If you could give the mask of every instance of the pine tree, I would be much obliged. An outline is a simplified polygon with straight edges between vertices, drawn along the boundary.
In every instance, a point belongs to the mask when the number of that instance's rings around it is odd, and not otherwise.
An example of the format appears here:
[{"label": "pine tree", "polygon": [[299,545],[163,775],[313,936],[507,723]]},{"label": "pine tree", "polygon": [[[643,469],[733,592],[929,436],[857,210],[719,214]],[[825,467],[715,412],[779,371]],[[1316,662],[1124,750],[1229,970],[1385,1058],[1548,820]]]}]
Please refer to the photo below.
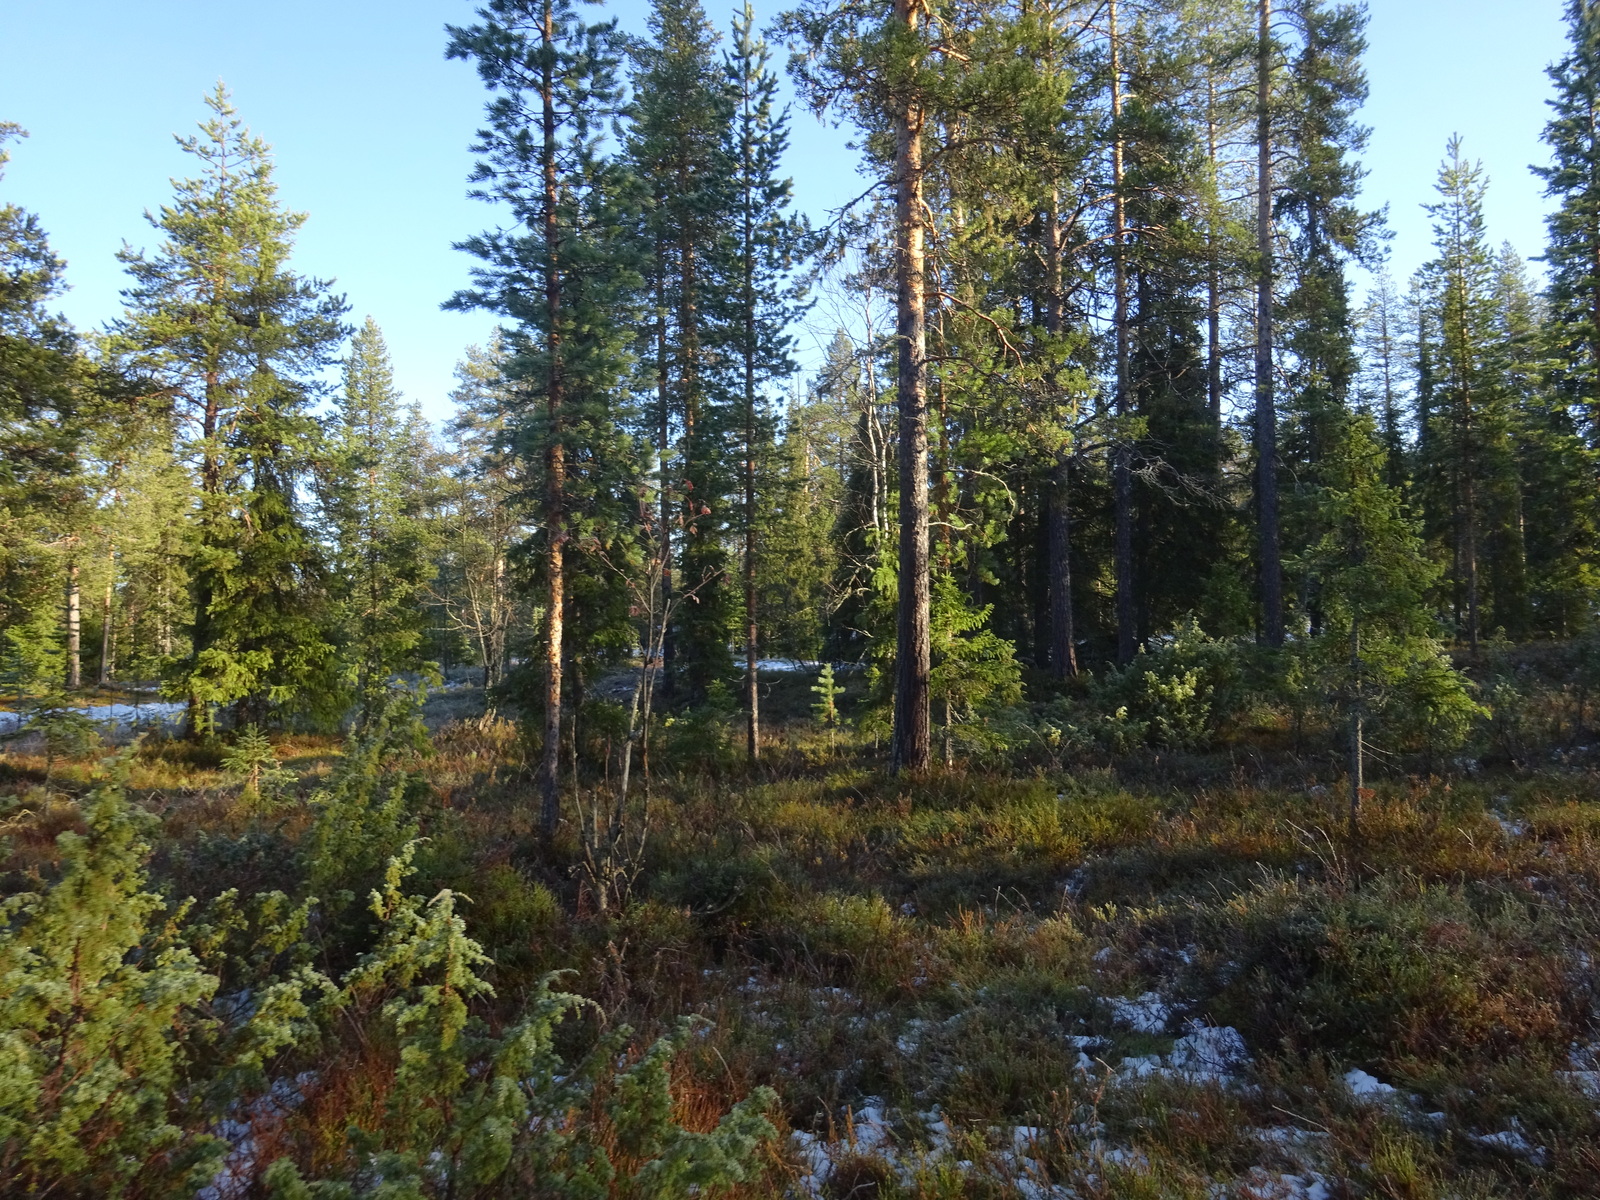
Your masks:
[{"label": "pine tree", "polygon": [[788,110],[774,111],[778,79],[768,65],[770,51],[754,30],[754,12],[747,0],[743,12],[736,17],[725,69],[735,105],[727,156],[733,167],[730,191],[736,216],[733,268],[737,285],[731,341],[741,376],[739,398],[741,449],[742,565],[745,625],[747,756],[752,762],[758,757],[760,742],[758,670],[761,635],[758,578],[758,542],[759,465],[772,459],[770,421],[763,408],[761,388],[793,372],[788,328],[800,313],[801,287],[790,279],[807,242],[804,222],[792,213],[792,182],[777,175],[788,141]]},{"label": "pine tree", "polygon": [[545,597],[541,827],[551,837],[559,820],[569,543],[598,538],[606,504],[633,490],[632,449],[621,435],[620,400],[628,364],[628,313],[639,286],[632,179],[601,151],[606,120],[618,113],[621,99],[616,80],[622,42],[614,22],[587,26],[568,0],[492,0],[478,11],[479,25],[450,29],[450,57],[475,59],[482,82],[496,95],[488,104],[489,127],[478,138],[477,195],[507,205],[515,225],[469,239],[462,247],[482,260],[472,289],[454,297],[453,306],[489,308],[510,318],[508,371],[516,402],[514,444],[531,469],[539,498],[539,558]]},{"label": "pine tree", "polygon": [[1549,103],[1553,111],[1543,135],[1552,157],[1549,165],[1532,168],[1557,206],[1547,219],[1548,245],[1544,258],[1550,273],[1551,342],[1558,359],[1557,378],[1567,403],[1579,407],[1591,446],[1596,444],[1600,421],[1600,125],[1600,11],[1592,0],[1566,0],[1568,53],[1548,70],[1556,94]]},{"label": "pine tree", "polygon": [[394,675],[432,672],[437,666],[424,660],[427,608],[420,602],[432,579],[431,540],[413,464],[426,447],[415,445],[415,431],[408,428],[395,388],[387,348],[377,324],[370,317],[354,337],[345,363],[344,384],[329,431],[330,453],[319,485],[331,549],[343,671],[353,684],[358,706],[357,727],[362,729],[379,709]]},{"label": "pine tree", "polygon": [[1426,207],[1433,219],[1438,257],[1423,268],[1430,381],[1419,395],[1419,421],[1426,424],[1422,446],[1423,500],[1430,530],[1445,544],[1457,633],[1475,651],[1483,634],[1499,626],[1515,637],[1526,623],[1526,593],[1520,521],[1515,513],[1518,492],[1511,438],[1512,407],[1507,370],[1508,348],[1496,322],[1496,261],[1487,241],[1483,213],[1486,183],[1481,166],[1464,159],[1459,137],[1451,139],[1438,178],[1439,201]]},{"label": "pine tree", "polygon": [[192,595],[189,654],[173,667],[172,686],[189,699],[191,731],[208,730],[214,705],[237,704],[241,715],[261,719],[268,705],[314,706],[337,691],[323,617],[320,552],[301,515],[298,483],[306,474],[316,426],[308,410],[317,392],[317,379],[343,336],[344,301],[329,294],[327,282],[298,276],[286,265],[295,235],[307,218],[280,207],[269,147],[244,127],[221,84],[205,102],[213,115],[178,145],[201,166],[198,177],[178,181],[174,202],[149,218],[165,239],[154,257],[128,248],[119,254],[133,279],[124,296],[128,309],[115,334],[130,370],[150,377],[180,422],[196,479],[195,534],[188,569]]},{"label": "pine tree", "polygon": [[1257,0],[1256,77],[1257,162],[1256,181],[1257,288],[1255,342],[1253,435],[1256,463],[1257,564],[1261,638],[1269,647],[1281,647],[1285,636],[1278,478],[1277,419],[1274,342],[1276,253],[1274,243],[1274,118],[1275,46],[1272,34],[1272,0]]},{"label": "pine tree", "polygon": [[[1292,165],[1284,172],[1275,205],[1289,249],[1282,272],[1286,286],[1279,308],[1280,344],[1288,359],[1281,405],[1282,464],[1292,482],[1284,507],[1284,524],[1290,546],[1306,546],[1319,541],[1321,468],[1354,400],[1359,363],[1346,269],[1351,264],[1375,261],[1380,216],[1361,212],[1355,202],[1364,172],[1356,159],[1369,134],[1354,118],[1368,91],[1360,59],[1365,47],[1365,12],[1348,5],[1302,0],[1294,11],[1302,27],[1300,45],[1287,67],[1282,139],[1293,148]],[[1314,632],[1320,628],[1321,601],[1314,578],[1299,579],[1299,622]]]},{"label": "pine tree", "polygon": [[1342,710],[1347,727],[1350,833],[1356,837],[1366,747],[1375,734],[1400,742],[1417,729],[1432,746],[1457,745],[1478,710],[1465,681],[1442,651],[1428,596],[1438,572],[1396,491],[1383,481],[1384,452],[1368,416],[1347,412],[1328,421],[1319,492],[1321,536],[1301,557],[1300,571],[1315,578],[1323,615],[1314,636],[1295,649],[1311,666],[1309,677],[1315,696],[1332,698]]},{"label": "pine tree", "polygon": [[497,338],[488,349],[470,347],[456,369],[457,386],[451,396],[456,412],[445,431],[453,447],[445,474],[436,525],[440,558],[431,591],[447,652],[459,642],[482,669],[482,682],[491,712],[509,660],[512,629],[524,623],[525,598],[512,587],[511,557],[516,546],[527,537],[528,482],[525,467],[512,442],[512,386],[505,376],[507,354],[503,339]]},{"label": "pine tree", "polygon": [[717,35],[698,0],[654,0],[649,19],[651,40],[634,50],[635,117],[629,148],[630,160],[650,198],[647,226],[653,252],[649,269],[656,317],[650,350],[656,395],[653,431],[661,461],[659,533],[676,568],[676,589],[685,597],[668,638],[669,689],[681,681],[691,702],[701,701],[712,683],[726,679],[732,666],[727,647],[735,622],[726,540],[742,485],[729,469],[730,443],[739,444],[746,434],[744,368],[768,357],[772,347],[759,345],[744,319],[757,317],[754,298],[746,307],[746,270],[768,276],[772,267],[758,265],[756,204],[769,208],[779,197],[757,197],[766,186],[776,186],[771,158],[763,155],[759,66],[754,42],[734,54],[750,54],[737,81],[716,62]]},{"label": "pine tree", "polygon": [[1600,574],[1596,554],[1600,544],[1600,503],[1593,485],[1599,463],[1582,435],[1582,411],[1559,381],[1562,371],[1550,369],[1550,337],[1556,331],[1543,298],[1535,292],[1521,256],[1507,243],[1497,258],[1494,289],[1495,328],[1501,346],[1500,358],[1512,404],[1510,438],[1516,473],[1501,486],[1516,486],[1515,495],[1498,494],[1499,507],[1516,526],[1499,535],[1518,556],[1511,566],[1525,571],[1526,606],[1525,624],[1514,632],[1572,637],[1586,625]]},{"label": "pine tree", "polygon": [[[0,206],[0,631],[0,673],[17,692],[58,691],[70,684],[64,601],[73,594],[69,583],[89,499],[89,482],[80,459],[88,407],[92,404],[92,372],[72,328],[48,307],[64,288],[63,269],[35,215],[9,203]],[[0,179],[9,158],[4,142],[23,133],[16,125],[0,123]]]}]

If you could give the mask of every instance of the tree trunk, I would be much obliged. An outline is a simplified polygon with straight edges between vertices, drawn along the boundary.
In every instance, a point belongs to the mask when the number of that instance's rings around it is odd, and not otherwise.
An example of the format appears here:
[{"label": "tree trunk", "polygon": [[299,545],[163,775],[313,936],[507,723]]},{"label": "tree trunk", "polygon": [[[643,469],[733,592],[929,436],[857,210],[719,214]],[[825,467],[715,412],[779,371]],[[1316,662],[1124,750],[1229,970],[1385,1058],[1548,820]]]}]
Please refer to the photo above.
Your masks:
[{"label": "tree trunk", "polygon": [[66,649],[67,653],[66,686],[69,691],[77,691],[81,686],[81,599],[79,581],[80,569],[75,557],[68,565],[66,600]]},{"label": "tree trunk", "polygon": [[[893,116],[896,151],[897,298],[899,445],[899,583],[894,737],[890,771],[924,771],[930,764],[930,679],[931,667],[926,375],[922,131],[924,115],[916,101],[902,101]],[[894,19],[915,32],[921,8],[915,0],[895,0]]]},{"label": "tree trunk", "polygon": [[745,189],[742,228],[744,400],[744,521],[743,574],[746,623],[746,662],[747,758],[752,764],[758,760],[760,741],[758,662],[759,640],[756,582],[756,495],[755,464],[757,430],[755,373],[757,349],[756,338],[755,245],[753,203],[749,182],[754,171],[748,133],[741,137],[742,169]]},{"label": "tree trunk", "polygon": [[1358,616],[1352,614],[1350,637],[1350,663],[1353,695],[1350,718],[1349,757],[1349,839],[1354,846],[1358,831],[1358,814],[1364,782],[1364,721],[1363,700],[1360,687],[1360,629]]},{"label": "tree trunk", "polygon": [[1284,640],[1284,625],[1276,453],[1276,432],[1273,365],[1273,286],[1274,282],[1271,99],[1271,0],[1259,0],[1258,61],[1257,65],[1258,139],[1257,219],[1258,223],[1258,263],[1254,436],[1257,459],[1258,563],[1262,622],[1262,640],[1270,647],[1280,647]]},{"label": "tree trunk", "polygon": [[1065,454],[1060,454],[1050,473],[1047,485],[1049,495],[1047,513],[1048,537],[1048,588],[1050,604],[1051,632],[1050,656],[1052,671],[1057,680],[1077,675],[1070,553],[1070,461]]},{"label": "tree trunk", "polygon": [[[1112,159],[1113,175],[1113,217],[1114,327],[1116,346],[1116,391],[1113,408],[1119,421],[1125,421],[1130,412],[1129,361],[1129,322],[1125,255],[1126,233],[1126,205],[1123,193],[1124,173],[1124,149],[1120,125],[1122,102],[1120,51],[1116,0],[1110,0],[1109,9],[1111,96],[1113,127]],[[1113,448],[1112,475],[1114,515],[1114,561],[1117,628],[1117,659],[1124,665],[1132,661],[1136,651],[1131,460],[1133,454],[1124,429],[1119,428]]]},{"label": "tree trunk", "polygon": [[[667,314],[664,279],[658,274],[657,282],[656,377],[658,408],[658,437],[659,441],[658,484],[660,515],[660,579],[664,611],[670,611],[672,592],[672,542],[673,504],[671,496],[668,462],[671,431],[671,419],[667,338]],[[674,656],[673,640],[669,629],[664,631],[661,650],[662,666],[661,686],[664,693],[671,694],[672,677],[666,666]]]},{"label": "tree trunk", "polygon": [[115,574],[115,555],[114,550],[109,556],[109,572],[102,600],[102,640],[98,680],[100,685],[105,686],[112,682],[114,670],[115,639],[113,625]]},{"label": "tree trunk", "polygon": [[546,511],[548,598],[546,647],[546,702],[543,755],[541,767],[541,832],[547,842],[553,837],[560,818],[560,757],[562,730],[562,682],[564,622],[564,543],[565,539],[564,448],[561,438],[563,374],[561,356],[561,263],[558,258],[557,120],[554,103],[554,0],[544,0],[543,40],[546,52],[541,83],[543,103],[543,218],[546,258],[544,277],[549,356],[546,403],[550,442],[547,452]]},{"label": "tree trunk", "polygon": [[1213,429],[1220,433],[1222,425],[1222,407],[1223,381],[1221,335],[1221,261],[1218,244],[1218,147],[1215,64],[1207,60],[1207,144],[1209,173],[1212,191],[1207,237],[1208,263],[1207,296],[1207,373],[1208,409]]}]

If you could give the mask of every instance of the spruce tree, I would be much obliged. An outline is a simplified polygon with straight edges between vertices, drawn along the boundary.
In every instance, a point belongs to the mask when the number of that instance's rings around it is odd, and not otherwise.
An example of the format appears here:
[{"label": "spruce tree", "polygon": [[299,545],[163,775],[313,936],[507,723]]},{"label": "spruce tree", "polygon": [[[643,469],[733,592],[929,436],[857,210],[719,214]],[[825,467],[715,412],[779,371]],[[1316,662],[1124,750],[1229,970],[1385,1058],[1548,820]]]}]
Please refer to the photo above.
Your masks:
[{"label": "spruce tree", "polygon": [[1562,385],[1558,354],[1549,343],[1559,335],[1544,299],[1534,289],[1521,256],[1507,243],[1496,260],[1494,304],[1500,361],[1513,407],[1509,420],[1515,475],[1502,474],[1497,500],[1509,526],[1498,537],[1516,556],[1511,565],[1525,572],[1526,605],[1522,626],[1507,632],[1572,637],[1586,625],[1600,578],[1600,500],[1592,484],[1600,464],[1583,436],[1583,412]]},{"label": "spruce tree", "polygon": [[445,650],[460,644],[480,668],[490,714],[494,711],[496,691],[503,680],[512,647],[511,632],[528,618],[526,598],[512,587],[512,554],[528,535],[528,473],[511,439],[514,430],[511,382],[506,378],[507,354],[503,338],[497,337],[488,348],[470,347],[456,369],[457,386],[451,395],[456,413],[445,429],[452,449],[445,464],[435,528],[438,544],[438,563],[431,594]]},{"label": "spruce tree", "polygon": [[752,762],[758,757],[760,741],[758,666],[761,627],[758,580],[758,540],[759,466],[773,458],[769,415],[764,410],[762,389],[793,371],[788,328],[800,313],[801,287],[791,279],[807,241],[804,222],[792,213],[792,183],[777,174],[788,143],[788,111],[774,109],[778,78],[769,66],[770,51],[754,30],[754,13],[748,2],[735,18],[725,70],[735,105],[727,156],[733,169],[730,189],[736,218],[733,275],[738,291],[733,303],[731,340],[738,371],[741,454],[742,561],[745,637],[747,756]]},{"label": "spruce tree", "polygon": [[1544,181],[1546,196],[1557,203],[1547,219],[1548,245],[1543,259],[1548,265],[1552,348],[1557,358],[1557,380],[1567,403],[1578,406],[1591,445],[1596,445],[1600,420],[1600,124],[1600,12],[1593,0],[1567,0],[1565,7],[1568,47],[1566,55],[1547,70],[1556,92],[1549,102],[1552,112],[1543,134],[1552,161],[1532,169]]},{"label": "spruce tree", "polygon": [[1514,637],[1522,632],[1526,621],[1526,590],[1517,502],[1516,464],[1511,439],[1513,406],[1507,369],[1509,348],[1496,320],[1496,258],[1488,245],[1482,203],[1487,185],[1481,165],[1465,160],[1459,138],[1452,138],[1438,177],[1439,202],[1424,206],[1433,219],[1437,255],[1422,271],[1428,361],[1431,378],[1419,396],[1419,421],[1425,424],[1420,468],[1427,525],[1450,564],[1448,574],[1457,633],[1475,652],[1482,636],[1501,626]]},{"label": "spruce tree", "polygon": [[364,727],[381,708],[393,675],[436,670],[424,657],[428,611],[421,601],[432,579],[431,539],[413,463],[427,447],[415,445],[415,432],[408,427],[393,380],[388,351],[379,327],[370,316],[352,340],[344,371],[344,386],[328,431],[329,452],[319,485],[331,551],[342,669],[355,691],[358,729]]},{"label": "spruce tree", "polygon": [[1477,710],[1465,681],[1441,650],[1429,596],[1440,567],[1430,560],[1419,532],[1395,490],[1383,480],[1385,455],[1369,416],[1345,411],[1327,422],[1319,494],[1321,536],[1299,557],[1298,572],[1314,578],[1322,609],[1318,630],[1295,649],[1310,668],[1306,677],[1316,697],[1332,699],[1345,721],[1349,792],[1348,817],[1352,840],[1356,834],[1367,748],[1377,739],[1395,746],[1418,728],[1429,742],[1457,744]]},{"label": "spruce tree", "polygon": [[456,294],[452,306],[488,308],[509,317],[507,374],[514,388],[514,445],[528,466],[539,504],[537,553],[544,592],[543,758],[539,776],[542,831],[549,838],[559,823],[569,545],[605,539],[609,505],[624,501],[634,484],[631,447],[621,432],[623,384],[628,368],[628,317],[639,286],[634,185],[628,173],[602,150],[605,123],[621,110],[616,74],[623,42],[614,22],[586,25],[569,0],[493,0],[478,10],[479,24],[450,30],[449,56],[475,60],[480,77],[494,95],[487,107],[488,127],[479,133],[475,194],[506,206],[513,225],[468,239],[461,247],[481,259],[472,289]]},{"label": "spruce tree", "polygon": [[[1278,330],[1288,361],[1281,405],[1282,464],[1290,484],[1284,505],[1284,526],[1290,546],[1306,546],[1320,539],[1321,505],[1317,497],[1323,460],[1339,436],[1355,397],[1359,360],[1346,270],[1349,265],[1376,261],[1380,216],[1361,212],[1355,201],[1364,172],[1357,159],[1369,132],[1354,119],[1368,92],[1360,57],[1365,49],[1365,12],[1349,5],[1302,0],[1295,9],[1301,28],[1301,41],[1287,68],[1282,118],[1283,140],[1293,147],[1292,164],[1283,173],[1276,202],[1279,224],[1291,251],[1285,258]],[[1321,602],[1315,578],[1298,579],[1298,624],[1315,631],[1321,626]]]},{"label": "spruce tree", "polygon": [[[19,692],[58,691],[69,684],[65,612],[71,567],[85,520],[90,486],[80,457],[92,395],[92,371],[69,324],[49,307],[64,289],[64,263],[55,255],[37,218],[17,205],[0,203],[0,631],[0,676]],[[23,132],[15,125],[0,123],[0,179],[9,156],[4,143]]]},{"label": "spruce tree", "polygon": [[726,538],[738,526],[733,509],[746,481],[735,481],[730,450],[745,439],[746,365],[754,371],[772,347],[758,345],[744,317],[756,318],[754,299],[746,308],[746,270],[770,276],[771,266],[757,264],[757,205],[768,207],[780,199],[757,194],[775,181],[771,156],[763,164],[760,67],[754,42],[736,51],[746,78],[737,79],[715,60],[718,37],[698,0],[654,0],[649,18],[650,40],[634,49],[634,118],[628,150],[630,161],[650,199],[646,224],[652,250],[649,272],[656,318],[647,357],[654,369],[656,409],[651,422],[661,461],[659,530],[669,563],[676,563],[676,590],[683,595],[668,641],[669,689],[681,681],[689,701],[703,700],[711,683],[726,679],[732,666],[727,646],[735,623]]},{"label": "spruce tree", "polygon": [[127,247],[119,254],[133,280],[124,294],[128,313],[116,326],[116,345],[127,357],[128,369],[148,376],[172,408],[195,479],[194,534],[188,569],[192,598],[189,653],[171,666],[170,685],[189,700],[191,732],[209,729],[215,705],[238,704],[241,717],[260,720],[269,705],[314,708],[337,691],[324,617],[321,554],[300,510],[299,482],[306,475],[317,429],[310,413],[321,373],[344,335],[342,299],[329,294],[327,282],[299,276],[287,266],[295,235],[307,218],[279,205],[269,146],[246,129],[221,84],[205,101],[212,114],[180,147],[199,162],[199,176],[177,181],[174,201],[148,218],[164,239],[154,256]]}]

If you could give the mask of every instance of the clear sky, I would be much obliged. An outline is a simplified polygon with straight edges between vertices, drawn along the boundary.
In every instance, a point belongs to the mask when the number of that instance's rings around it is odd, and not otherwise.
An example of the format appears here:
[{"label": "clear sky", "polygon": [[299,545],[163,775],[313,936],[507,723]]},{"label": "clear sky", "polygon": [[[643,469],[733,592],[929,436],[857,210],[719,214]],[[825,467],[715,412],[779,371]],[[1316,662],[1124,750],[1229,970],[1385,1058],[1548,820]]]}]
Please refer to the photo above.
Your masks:
[{"label": "clear sky", "polygon": [[[358,320],[371,313],[388,336],[400,387],[437,419],[445,414],[454,363],[465,345],[484,339],[493,322],[485,315],[440,312],[439,304],[465,282],[468,260],[450,244],[489,222],[488,206],[466,200],[464,180],[484,95],[469,64],[445,61],[443,24],[471,21],[470,0],[280,0],[265,4],[219,4],[214,0],[6,0],[4,70],[0,72],[0,120],[18,121],[33,135],[14,147],[2,195],[38,213],[68,268],[67,314],[82,327],[95,327],[117,316],[123,276],[114,254],[123,241],[152,248],[156,239],[141,215],[170,196],[169,177],[189,170],[171,135],[189,132],[202,114],[201,98],[219,77],[229,84],[242,115],[276,149],[282,200],[310,214],[295,262],[302,272],[336,278]],[[1484,160],[1492,181],[1487,210],[1491,234],[1534,256],[1542,246],[1544,202],[1527,165],[1539,160],[1548,84],[1542,69],[1562,52],[1561,0],[1370,0],[1368,203],[1389,206],[1393,273],[1402,280],[1429,255],[1429,229],[1423,212],[1447,136],[1459,131],[1470,155]],[[845,134],[799,112],[789,164],[802,206],[817,217],[862,190]],[[612,8],[629,28],[640,28],[647,0],[617,0]],[[726,23],[734,4],[708,0],[712,18]],[[782,0],[758,0],[758,19],[768,20]]]}]

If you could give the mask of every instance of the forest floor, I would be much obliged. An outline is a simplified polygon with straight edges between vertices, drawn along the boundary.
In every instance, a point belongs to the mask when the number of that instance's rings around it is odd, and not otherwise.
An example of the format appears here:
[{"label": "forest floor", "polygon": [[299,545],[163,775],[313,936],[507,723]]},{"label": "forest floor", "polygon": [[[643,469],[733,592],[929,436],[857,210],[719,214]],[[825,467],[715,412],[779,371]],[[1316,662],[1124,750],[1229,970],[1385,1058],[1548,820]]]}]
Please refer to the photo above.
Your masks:
[{"label": "forest floor", "polygon": [[[849,1198],[1235,1197],[1240,1198],[1595,1196],[1600,1186],[1600,752],[1576,739],[1499,770],[1457,762],[1454,775],[1376,777],[1352,840],[1334,758],[1296,751],[1283,729],[1246,729],[1215,754],[1149,755],[1053,775],[1010,777],[952,770],[917,781],[888,779],[871,746],[813,728],[807,675],[776,673],[763,682],[771,740],[759,766],[748,769],[705,722],[668,727],[655,757],[645,852],[620,864],[627,896],[601,907],[572,832],[548,850],[535,837],[532,776],[515,726],[474,720],[482,696],[463,687],[432,701],[433,751],[415,763],[428,777],[422,881],[467,895],[467,929],[495,961],[490,1021],[506,1021],[547,971],[645,1040],[691,1012],[711,1021],[676,1067],[679,1119],[701,1129],[759,1084],[778,1090],[781,1135],[763,1177],[738,1195]],[[293,850],[309,825],[301,802],[266,811],[240,803],[238,784],[176,742],[143,747],[129,784],[165,820],[153,876],[171,898],[296,888]],[[93,757],[53,765],[19,744],[0,759],[0,821],[12,871],[46,867],[98,767]],[[375,1099],[370,1046],[353,1045],[300,1074],[298,1099],[270,1136],[312,1161]],[[338,739],[296,736],[277,746],[304,799],[337,761]]]}]

